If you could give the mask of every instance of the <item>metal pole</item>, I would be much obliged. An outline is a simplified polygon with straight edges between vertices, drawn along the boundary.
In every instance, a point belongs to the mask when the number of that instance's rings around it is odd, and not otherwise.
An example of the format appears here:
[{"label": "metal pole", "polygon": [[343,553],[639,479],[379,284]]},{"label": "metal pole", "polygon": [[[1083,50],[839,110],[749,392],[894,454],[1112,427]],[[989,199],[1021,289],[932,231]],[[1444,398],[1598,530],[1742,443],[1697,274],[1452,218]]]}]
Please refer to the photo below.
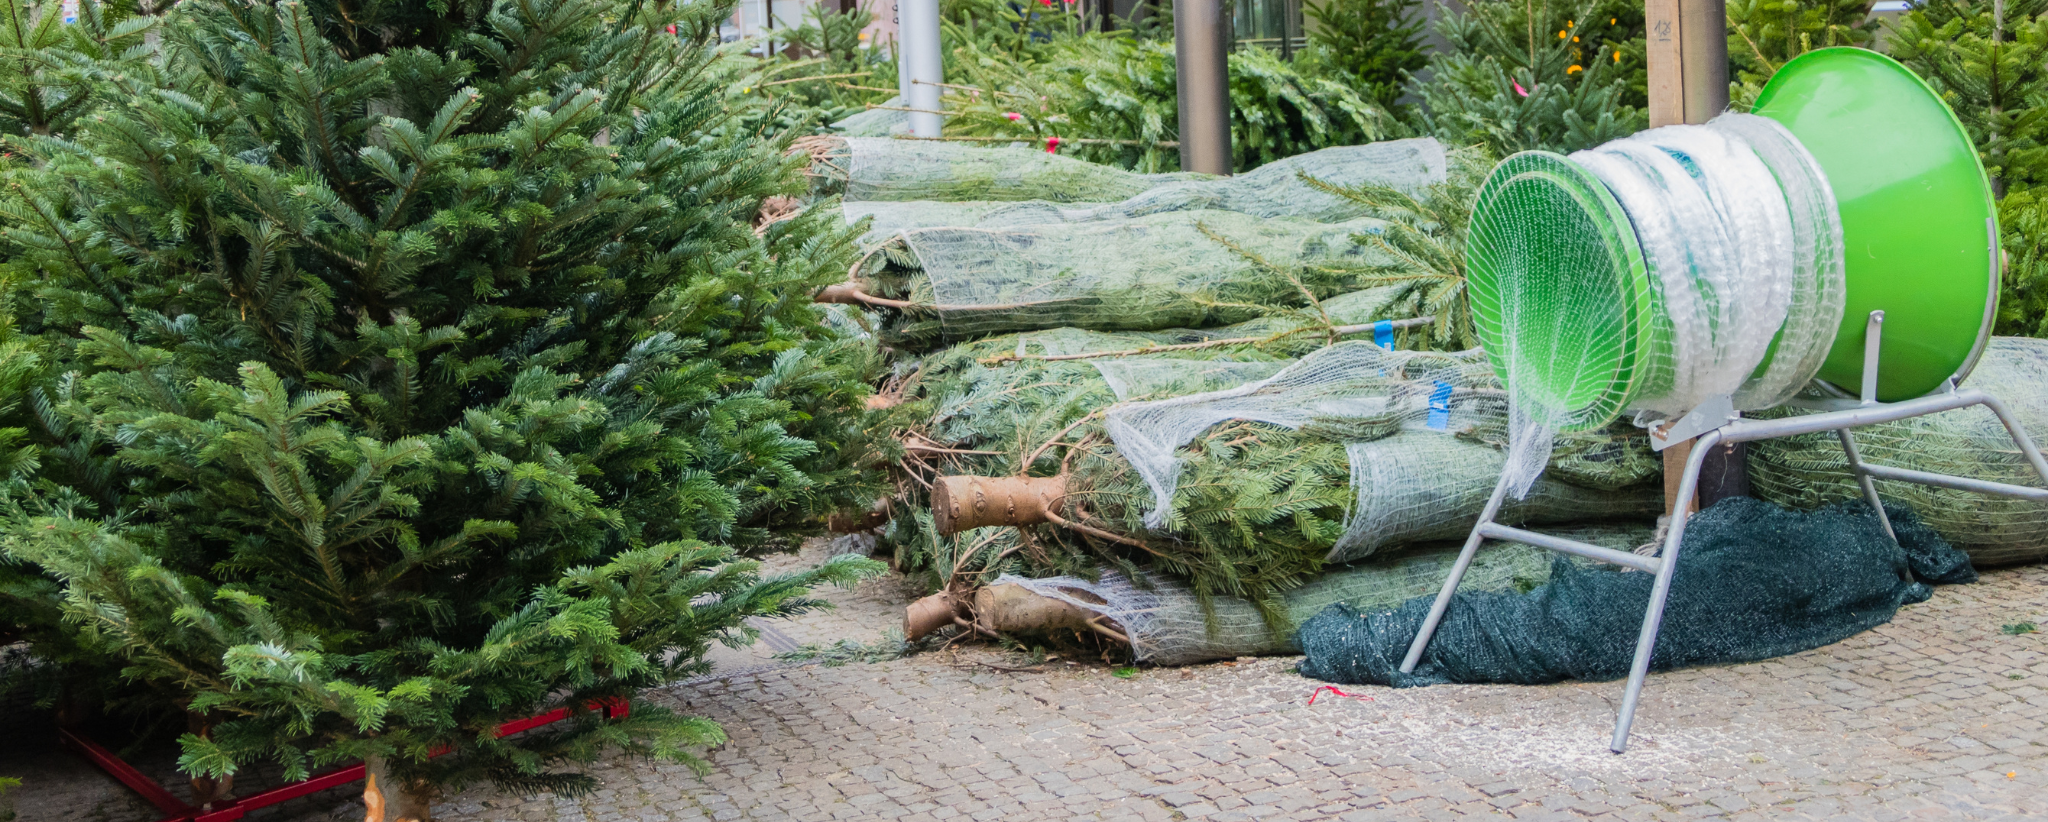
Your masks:
[{"label": "metal pole", "polygon": [[894,41],[892,45],[898,72],[898,101],[905,107],[909,106],[911,82],[906,49],[904,48],[903,27],[903,0],[892,0],[890,7],[891,21],[894,31]]},{"label": "metal pole", "polygon": [[1178,103],[1181,161],[1183,170],[1222,175],[1231,174],[1230,102],[1228,93],[1227,42],[1228,25],[1221,0],[1173,0],[1177,67]]},{"label": "metal pole", "polygon": [[937,112],[941,110],[941,85],[944,81],[940,41],[939,0],[898,0],[899,31],[898,35],[899,69],[904,77],[905,107],[912,109],[907,118],[911,134],[916,137],[935,138],[940,136],[943,119]]},{"label": "metal pole", "polygon": [[1412,641],[1399,670],[1403,673],[1412,673],[1420,661],[1439,624],[1445,615],[1451,600],[1485,539],[1484,529],[1498,515],[1509,487],[1509,476],[1504,472],[1442,587],[1417,635]]},{"label": "metal pole", "polygon": [[[1628,681],[1609,748],[1616,754],[1625,752],[1634,717],[1649,670],[1686,529],[1687,517],[1682,509],[1674,507],[1659,558],[1661,563],[1653,583]],[[1684,466],[1679,489],[1679,499],[1690,499],[1695,492],[1698,474],[1705,456],[1721,444],[1722,432],[1718,429],[1702,435],[1695,441],[1698,446]]]},{"label": "metal pole", "polygon": [[1684,94],[1684,123],[1703,124],[1728,109],[1728,65],[1725,0],[1679,0],[1682,79]]}]

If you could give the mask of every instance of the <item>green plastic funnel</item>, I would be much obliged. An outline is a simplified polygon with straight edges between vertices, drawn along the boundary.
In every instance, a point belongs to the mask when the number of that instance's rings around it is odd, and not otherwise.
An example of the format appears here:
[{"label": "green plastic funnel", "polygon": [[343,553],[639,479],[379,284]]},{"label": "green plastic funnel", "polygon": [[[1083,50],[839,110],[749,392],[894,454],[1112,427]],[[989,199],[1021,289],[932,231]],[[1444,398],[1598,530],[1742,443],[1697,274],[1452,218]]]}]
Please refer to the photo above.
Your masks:
[{"label": "green plastic funnel", "polygon": [[[1514,372],[1524,389],[1569,418],[1557,421],[1561,430],[1583,430],[1606,425],[1622,412],[1639,389],[1650,353],[1662,344],[1656,327],[1668,323],[1654,300],[1645,261],[1629,218],[1608,188],[1583,167],[1556,153],[1533,151],[1512,155],[1494,168],[1478,190],[1466,243],[1467,279],[1476,332],[1499,375]],[[1524,316],[1507,317],[1510,310],[1521,310]]]},{"label": "green plastic funnel", "polygon": [[1885,310],[1876,398],[1885,402],[1907,399],[1933,392],[1948,378],[1964,379],[1989,338],[1998,294],[1996,213],[1983,169],[1972,142],[1952,112],[1924,82],[1900,64],[1876,52],[1852,47],[1812,50],[1784,64],[1762,91],[1752,113],[1776,119],[1802,143],[1824,169],[1839,206],[1844,238],[1846,292],[1843,322],[1818,377],[1854,395],[1861,390],[1865,328],[1871,310]]}]

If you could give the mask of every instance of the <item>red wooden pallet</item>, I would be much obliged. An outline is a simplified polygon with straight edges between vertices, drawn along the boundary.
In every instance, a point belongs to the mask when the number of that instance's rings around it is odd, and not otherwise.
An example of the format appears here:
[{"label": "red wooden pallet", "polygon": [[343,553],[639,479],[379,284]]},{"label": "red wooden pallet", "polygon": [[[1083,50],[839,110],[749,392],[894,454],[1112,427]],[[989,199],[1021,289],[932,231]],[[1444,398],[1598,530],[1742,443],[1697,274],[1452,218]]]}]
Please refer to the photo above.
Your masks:
[{"label": "red wooden pallet", "polygon": [[[299,781],[279,786],[245,797],[218,800],[206,808],[193,807],[104,747],[71,728],[59,728],[59,742],[84,756],[109,775],[134,791],[166,814],[157,822],[230,822],[241,819],[251,811],[361,780],[365,777],[365,767],[359,764],[328,770]],[[533,717],[502,724],[496,734],[501,737],[568,719],[569,709],[562,708]],[[628,715],[628,705],[621,699],[592,704],[607,718],[620,718]]]}]

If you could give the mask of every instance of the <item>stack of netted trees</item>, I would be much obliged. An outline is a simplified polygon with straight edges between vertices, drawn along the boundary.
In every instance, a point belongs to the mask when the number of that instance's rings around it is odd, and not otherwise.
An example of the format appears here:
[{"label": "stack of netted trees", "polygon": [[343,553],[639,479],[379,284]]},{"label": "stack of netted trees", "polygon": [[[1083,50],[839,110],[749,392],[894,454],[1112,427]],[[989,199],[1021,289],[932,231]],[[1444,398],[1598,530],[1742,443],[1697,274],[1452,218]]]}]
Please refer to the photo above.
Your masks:
[{"label": "stack of netted trees", "polygon": [[[867,227],[866,252],[847,280],[817,298],[847,306],[895,364],[874,412],[896,441],[893,493],[836,519],[843,529],[876,530],[899,568],[920,576],[936,593],[909,608],[904,629],[913,637],[946,627],[990,633],[1083,633],[1128,646],[1139,659],[1169,663],[1288,649],[1292,624],[1327,603],[1390,604],[1436,585],[1447,557],[1441,542],[1464,534],[1505,462],[1506,395],[1469,337],[1460,245],[1471,187],[1488,164],[1421,139],[1321,151],[1231,178],[1133,174],[1034,151],[888,139],[824,138],[809,145],[815,202]],[[1588,537],[1630,547],[1646,540],[1660,500],[1659,464],[1639,432],[1625,427],[1565,439],[1543,481],[1505,516],[1587,529]],[[1480,586],[1528,588],[1548,577],[1549,561],[1529,552],[1502,552],[1473,577]]]}]

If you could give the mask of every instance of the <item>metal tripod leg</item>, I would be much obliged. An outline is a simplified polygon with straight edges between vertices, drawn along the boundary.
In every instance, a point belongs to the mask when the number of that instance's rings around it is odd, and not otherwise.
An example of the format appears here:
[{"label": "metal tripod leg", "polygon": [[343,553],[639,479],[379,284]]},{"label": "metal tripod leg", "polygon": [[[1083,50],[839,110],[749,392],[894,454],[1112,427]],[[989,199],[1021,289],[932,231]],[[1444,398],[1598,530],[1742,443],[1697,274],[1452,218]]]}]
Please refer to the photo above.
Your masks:
[{"label": "metal tripod leg", "polygon": [[2027,433],[2000,400],[1989,394],[1981,394],[1979,400],[1981,404],[1993,411],[2042,481],[2048,484],[2048,462]]},{"label": "metal tripod leg", "polygon": [[1697,439],[1687,460],[1675,499],[1649,601],[1646,610],[1628,682],[1626,686],[1610,748],[1615,753],[1624,753],[1641,692],[1646,680],[1677,563],[1691,503],[1697,491],[1698,479],[1707,453],[1721,443],[1722,431],[1716,430],[1702,435]]},{"label": "metal tripod leg", "polygon": [[1850,429],[1843,428],[1835,430],[1845,453],[1849,468],[1859,484],[1867,501],[1872,507],[1887,533],[1894,543],[1898,542],[1897,535],[1887,514],[1870,474],[1866,471]]},{"label": "metal tripod leg", "polygon": [[1413,672],[1446,612],[1451,599],[1484,540],[1481,530],[1495,519],[1507,493],[1510,477],[1504,472],[1481,515],[1469,536],[1417,635],[1413,641],[1399,669],[1404,674]]}]

